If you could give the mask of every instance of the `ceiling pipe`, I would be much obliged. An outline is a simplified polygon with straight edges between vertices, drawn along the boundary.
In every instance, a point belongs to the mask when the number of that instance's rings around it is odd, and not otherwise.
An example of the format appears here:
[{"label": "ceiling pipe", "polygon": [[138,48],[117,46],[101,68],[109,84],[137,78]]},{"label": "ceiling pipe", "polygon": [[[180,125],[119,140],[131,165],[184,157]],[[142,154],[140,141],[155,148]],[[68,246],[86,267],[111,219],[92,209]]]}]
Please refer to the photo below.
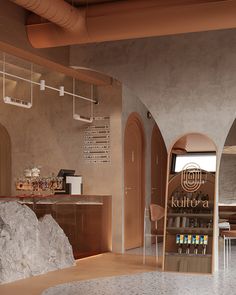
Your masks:
[{"label": "ceiling pipe", "polygon": [[[226,0],[214,1],[210,0],[202,1],[191,1],[191,5],[186,1],[178,1],[178,5],[167,5],[161,6],[159,0],[131,1],[125,1],[112,2],[98,5],[91,5],[85,8],[70,8],[79,12],[79,21],[74,20],[75,24],[73,25],[61,27],[54,20],[59,18],[55,16],[51,18],[44,9],[39,10],[44,12],[39,15],[51,21],[46,23],[31,24],[27,25],[27,29],[28,37],[33,47],[38,48],[45,48],[70,45],[119,40],[139,38],[195,32],[233,28],[236,28],[236,0]],[[40,3],[55,2],[50,0],[10,0],[36,13],[39,9],[37,10],[32,7],[22,5],[27,2],[35,2]],[[68,10],[61,11],[65,2],[61,0],[57,0],[57,5],[53,4],[53,7],[58,6],[56,10],[60,15],[60,19],[64,16],[68,21]],[[52,14],[52,6],[48,5]],[[71,6],[66,3],[66,7]],[[77,15],[75,11],[73,15]],[[61,24],[64,22],[60,20]]]},{"label": "ceiling pipe", "polygon": [[85,19],[84,10],[77,9],[66,2],[62,0],[10,0],[10,1],[23,7],[28,10],[33,12],[38,15],[46,19],[67,30],[71,31],[75,31],[79,29],[84,26]]}]

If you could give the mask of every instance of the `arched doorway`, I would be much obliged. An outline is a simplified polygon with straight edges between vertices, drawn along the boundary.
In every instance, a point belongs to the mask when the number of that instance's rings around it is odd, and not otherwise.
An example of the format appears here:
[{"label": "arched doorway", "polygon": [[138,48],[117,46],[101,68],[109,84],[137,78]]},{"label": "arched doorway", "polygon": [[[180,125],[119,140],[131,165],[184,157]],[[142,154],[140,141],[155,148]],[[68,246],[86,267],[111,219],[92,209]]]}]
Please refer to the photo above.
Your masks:
[{"label": "arched doorway", "polygon": [[165,205],[165,201],[166,179],[167,157],[167,152],[165,144],[162,136],[157,124],[155,124],[152,131],[151,146],[151,203],[154,203],[160,205],[164,207]]},{"label": "arched doorway", "polygon": [[128,118],[125,130],[124,141],[124,238],[125,250],[134,248],[142,246],[143,241],[143,223],[144,201],[144,132],[141,121],[138,114],[132,113]]},{"label": "arched doorway", "polygon": [[11,193],[11,144],[10,137],[6,129],[0,123],[0,195],[3,196],[9,196]]},{"label": "arched doorway", "polygon": [[169,154],[168,181],[168,190],[166,196],[165,237],[164,244],[164,258],[163,269],[167,271],[171,271],[199,273],[212,273],[214,270],[216,238],[215,215],[215,184],[216,162],[216,146],[212,140],[203,134],[195,133],[190,133],[183,136],[176,141],[172,147]]},{"label": "arched doorway", "polygon": [[[165,203],[166,181],[167,158],[167,150],[162,136],[157,124],[155,124],[152,131],[151,144],[151,203],[161,205],[159,206],[165,207]],[[164,220],[163,218],[157,222],[158,234],[162,235],[164,230]],[[156,224],[152,223],[152,229],[154,230]]]}]

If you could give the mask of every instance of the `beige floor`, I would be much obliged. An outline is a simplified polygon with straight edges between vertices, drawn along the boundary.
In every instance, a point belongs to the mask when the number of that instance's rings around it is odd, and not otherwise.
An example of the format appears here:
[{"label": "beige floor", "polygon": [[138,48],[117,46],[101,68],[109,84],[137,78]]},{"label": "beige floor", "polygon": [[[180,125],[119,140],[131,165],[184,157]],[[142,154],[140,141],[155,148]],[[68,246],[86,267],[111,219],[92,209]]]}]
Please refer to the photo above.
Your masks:
[{"label": "beige floor", "polygon": [[42,291],[48,288],[62,283],[89,279],[103,277],[139,273],[157,270],[157,266],[155,265],[155,261],[152,257],[148,257],[146,266],[142,264],[142,256],[124,254],[126,255],[107,253],[83,259],[77,261],[76,266],[62,270],[51,272],[47,274],[22,280],[8,284],[0,285],[0,295],[40,295]]}]

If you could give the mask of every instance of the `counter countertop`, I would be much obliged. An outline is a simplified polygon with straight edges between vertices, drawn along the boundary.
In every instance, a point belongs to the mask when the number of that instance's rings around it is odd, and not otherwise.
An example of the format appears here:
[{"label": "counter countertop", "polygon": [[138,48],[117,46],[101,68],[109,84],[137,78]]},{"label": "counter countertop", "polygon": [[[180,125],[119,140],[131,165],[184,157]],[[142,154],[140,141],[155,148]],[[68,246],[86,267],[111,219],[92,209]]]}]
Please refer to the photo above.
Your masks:
[{"label": "counter countertop", "polygon": [[51,195],[53,194],[45,195],[39,195],[35,194],[33,195],[29,195],[23,194],[25,195],[8,196],[0,196],[0,200],[1,198],[6,199],[4,198],[11,199],[21,199],[28,198],[26,199],[33,198],[40,198],[44,199],[51,198],[86,198],[103,197],[111,197],[111,195],[98,195],[100,194],[94,195],[75,195],[61,194],[57,194]]},{"label": "counter countertop", "polygon": [[107,198],[108,201],[111,197],[111,195],[65,195],[59,194],[61,195],[30,195],[8,196],[0,196],[0,202],[11,201],[15,201],[19,202],[23,204],[28,204],[49,205],[98,205],[102,205]]}]

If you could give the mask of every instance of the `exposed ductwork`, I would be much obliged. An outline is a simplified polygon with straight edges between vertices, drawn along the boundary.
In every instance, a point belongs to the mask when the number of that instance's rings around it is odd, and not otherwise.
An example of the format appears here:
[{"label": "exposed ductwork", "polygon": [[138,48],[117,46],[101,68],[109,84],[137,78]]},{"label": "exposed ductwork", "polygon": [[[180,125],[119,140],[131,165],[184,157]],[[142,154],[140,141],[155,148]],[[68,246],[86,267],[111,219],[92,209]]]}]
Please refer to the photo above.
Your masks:
[{"label": "exposed ductwork", "polygon": [[89,43],[120,40],[185,33],[232,28],[236,28],[236,0],[211,0],[187,1],[181,0],[171,2],[175,4],[170,5],[170,0],[167,5],[160,5],[160,0],[145,0],[121,1],[96,5],[91,5],[87,7],[75,8],[62,0],[11,0],[11,1],[24,7],[50,21],[34,24],[27,24],[27,31],[29,39],[33,47],[38,48],[44,48]]},{"label": "exposed ductwork", "polygon": [[11,0],[11,1],[40,16],[65,29],[71,31],[75,31],[81,29],[82,26],[84,26],[85,19],[84,10],[77,9],[66,2],[62,0],[52,0],[54,1],[48,0]]}]

